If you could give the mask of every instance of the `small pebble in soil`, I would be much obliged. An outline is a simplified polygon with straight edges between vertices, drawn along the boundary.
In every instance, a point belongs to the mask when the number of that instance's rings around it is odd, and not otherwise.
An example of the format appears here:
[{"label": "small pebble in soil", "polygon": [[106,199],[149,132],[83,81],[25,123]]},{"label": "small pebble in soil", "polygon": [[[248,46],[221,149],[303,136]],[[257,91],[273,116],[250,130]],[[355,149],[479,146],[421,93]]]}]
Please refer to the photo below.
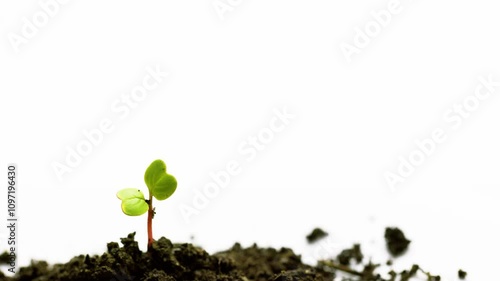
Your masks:
[{"label": "small pebble in soil", "polygon": [[398,228],[392,228],[388,227],[385,231],[385,236],[387,247],[392,256],[399,256],[406,252],[407,249],[411,241],[407,239],[402,231]]},{"label": "small pebble in soil", "polygon": [[351,261],[355,260],[354,261],[359,264],[363,259],[363,253],[362,255],[360,244],[354,244],[352,248],[342,250],[340,254],[338,254],[337,259],[340,264],[345,265],[350,265]]},{"label": "small pebble in soil", "polygon": [[308,243],[313,243],[327,236],[329,234],[320,228],[315,228],[310,234],[306,236]]},{"label": "small pebble in soil", "polygon": [[458,275],[460,279],[465,279],[467,275],[467,272],[466,272],[461,269],[458,271]]}]

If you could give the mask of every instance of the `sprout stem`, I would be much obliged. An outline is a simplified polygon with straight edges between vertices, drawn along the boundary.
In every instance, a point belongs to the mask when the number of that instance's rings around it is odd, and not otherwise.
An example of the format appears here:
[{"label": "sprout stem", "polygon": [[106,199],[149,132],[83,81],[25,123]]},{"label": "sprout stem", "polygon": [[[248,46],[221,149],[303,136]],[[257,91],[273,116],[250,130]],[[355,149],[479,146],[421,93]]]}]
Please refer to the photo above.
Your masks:
[{"label": "sprout stem", "polygon": [[152,225],[152,221],[154,213],[153,206],[152,194],[150,193],[149,195],[148,206],[149,204],[148,215],[147,227],[148,231],[148,252],[150,252],[152,247],[153,240]]}]

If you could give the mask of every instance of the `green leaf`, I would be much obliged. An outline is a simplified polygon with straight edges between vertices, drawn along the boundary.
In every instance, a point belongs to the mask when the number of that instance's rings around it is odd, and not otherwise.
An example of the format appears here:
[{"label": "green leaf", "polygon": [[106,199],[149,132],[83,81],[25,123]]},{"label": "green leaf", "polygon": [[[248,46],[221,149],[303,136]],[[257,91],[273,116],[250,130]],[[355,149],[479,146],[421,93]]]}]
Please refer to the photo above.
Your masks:
[{"label": "green leaf", "polygon": [[173,176],[169,174],[166,174],[160,178],[156,184],[153,190],[153,196],[158,200],[164,200],[170,197],[175,191],[177,186],[177,182],[174,176]]},{"label": "green leaf", "polygon": [[144,178],[146,185],[151,193],[156,183],[161,177],[162,175],[166,174],[166,164],[161,160],[154,160],[147,169],[145,173]]},{"label": "green leaf", "polygon": [[149,208],[149,206],[145,199],[144,194],[140,190],[133,188],[126,188],[121,190],[117,193],[117,197],[122,200],[121,208],[124,214],[131,216],[138,216],[143,214],[147,212]]},{"label": "green leaf", "polygon": [[175,192],[177,185],[176,178],[166,172],[166,164],[161,160],[154,160],[147,169],[145,173],[144,179],[147,186],[151,194],[158,200],[164,200],[171,196]]},{"label": "green leaf", "polygon": [[122,200],[126,199],[135,198],[145,198],[142,192],[139,190],[135,188],[127,188],[123,189],[118,192],[117,193],[117,197]]}]

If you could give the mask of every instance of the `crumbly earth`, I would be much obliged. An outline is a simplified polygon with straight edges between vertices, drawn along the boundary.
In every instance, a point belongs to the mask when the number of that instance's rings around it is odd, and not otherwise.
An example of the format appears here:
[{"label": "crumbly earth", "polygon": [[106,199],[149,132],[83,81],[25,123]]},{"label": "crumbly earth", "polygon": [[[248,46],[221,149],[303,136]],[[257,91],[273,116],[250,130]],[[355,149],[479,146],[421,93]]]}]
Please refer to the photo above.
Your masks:
[{"label": "crumbly earth", "polygon": [[[301,258],[290,249],[259,248],[256,244],[244,249],[238,242],[228,250],[211,255],[201,248],[189,243],[173,243],[165,237],[155,241],[149,252],[141,252],[135,239],[135,232],[121,239],[121,243],[111,242],[107,244],[107,251],[101,255],[82,255],[74,257],[68,263],[51,265],[44,261],[32,261],[29,266],[20,268],[13,277],[7,277],[0,271],[0,281],[130,281],[330,281],[334,280],[351,281],[408,281],[418,277],[422,278],[415,280],[440,281],[440,276],[425,271],[418,265],[413,265],[410,269],[397,272],[392,270],[381,274],[379,268],[380,264],[375,264],[370,260],[366,261],[361,250],[361,245],[357,244],[338,253],[336,257],[328,260],[320,260],[315,267],[302,263]],[[403,254],[410,244],[402,231],[396,228],[386,228],[385,235],[388,251],[395,256]],[[0,256],[0,263],[8,263],[9,257],[6,252]],[[465,279],[467,273],[461,269],[458,273],[459,279]],[[392,265],[392,261],[387,265]]]},{"label": "crumbly earth", "polygon": [[137,243],[134,239],[135,233],[131,233],[125,238],[120,239],[122,246],[115,242],[107,243],[107,251],[101,255],[84,255],[76,256],[67,263],[50,266],[46,261],[32,261],[30,266],[20,268],[14,277],[0,276],[0,280],[32,281],[89,281],[185,281],[189,280],[200,281],[248,281],[252,280],[259,281],[276,280],[289,281],[293,280],[316,281],[333,280],[333,273],[303,264],[300,258],[289,249],[285,248],[278,249],[266,248],[260,248],[255,245],[245,249],[236,243],[231,249],[211,255],[201,248],[188,243],[180,244],[175,244],[163,237],[154,242],[150,253],[140,251]]}]

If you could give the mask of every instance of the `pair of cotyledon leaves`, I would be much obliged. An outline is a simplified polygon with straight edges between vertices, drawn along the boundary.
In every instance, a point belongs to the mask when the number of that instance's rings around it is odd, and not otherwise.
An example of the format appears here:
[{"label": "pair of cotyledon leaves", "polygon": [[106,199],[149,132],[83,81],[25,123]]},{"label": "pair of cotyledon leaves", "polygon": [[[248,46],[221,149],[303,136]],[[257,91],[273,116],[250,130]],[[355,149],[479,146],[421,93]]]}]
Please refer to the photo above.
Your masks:
[{"label": "pair of cotyledon leaves", "polygon": [[[155,160],[150,165],[145,172],[144,179],[150,193],[158,200],[164,200],[170,197],[175,192],[177,185],[176,178],[166,172],[166,164],[161,160]],[[143,193],[139,190],[135,188],[126,188],[121,190],[117,193],[117,197],[122,200],[121,208],[124,214],[131,216],[138,216],[147,212],[149,208],[149,205],[146,200]]]}]

